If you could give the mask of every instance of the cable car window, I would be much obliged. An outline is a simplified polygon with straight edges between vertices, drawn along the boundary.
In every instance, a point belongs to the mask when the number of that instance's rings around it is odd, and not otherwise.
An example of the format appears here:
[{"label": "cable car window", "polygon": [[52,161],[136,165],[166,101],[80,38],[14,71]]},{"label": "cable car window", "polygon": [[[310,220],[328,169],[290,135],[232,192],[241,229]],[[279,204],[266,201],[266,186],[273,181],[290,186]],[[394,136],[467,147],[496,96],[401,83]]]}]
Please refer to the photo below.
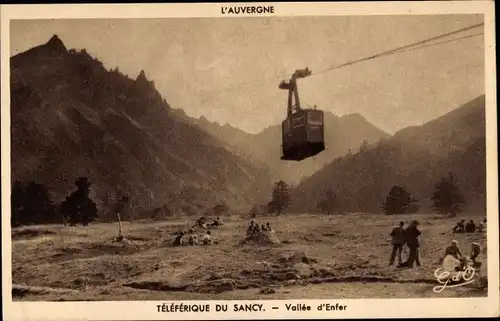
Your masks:
[{"label": "cable car window", "polygon": [[308,118],[308,123],[311,124],[315,125],[319,125],[323,124],[323,122],[322,115],[319,113],[309,113]]},{"label": "cable car window", "polygon": [[307,133],[307,140],[311,142],[319,142],[323,139],[321,130],[318,128],[310,128]]},{"label": "cable car window", "polygon": [[305,124],[305,119],[304,115],[301,115],[301,116],[293,118],[292,119],[292,127],[297,128],[295,127],[299,127]]}]

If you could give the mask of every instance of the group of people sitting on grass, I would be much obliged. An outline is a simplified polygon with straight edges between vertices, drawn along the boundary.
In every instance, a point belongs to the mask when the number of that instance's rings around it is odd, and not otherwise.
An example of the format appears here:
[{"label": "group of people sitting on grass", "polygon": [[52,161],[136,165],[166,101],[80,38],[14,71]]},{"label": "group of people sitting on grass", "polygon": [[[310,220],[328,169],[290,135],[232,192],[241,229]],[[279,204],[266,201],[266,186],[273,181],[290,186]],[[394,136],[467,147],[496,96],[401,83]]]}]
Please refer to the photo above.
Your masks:
[{"label": "group of people sitting on grass", "polygon": [[247,236],[248,236],[262,232],[267,232],[274,233],[274,231],[270,225],[270,223],[268,222],[264,225],[265,224],[260,225],[252,220],[249,225],[247,229]]},{"label": "group of people sitting on grass", "polygon": [[207,223],[207,221],[206,217],[200,217],[202,218],[198,219],[193,227],[195,227],[197,226],[205,229],[210,228],[218,228],[223,226],[224,224],[221,218],[220,217],[216,217],[213,221],[212,223]]},{"label": "group of people sitting on grass", "polygon": [[476,225],[474,221],[470,220],[469,222],[465,223],[465,220],[462,220],[457,223],[453,229],[453,233],[467,233],[484,232],[486,229],[486,219],[485,219]]},{"label": "group of people sitting on grass", "polygon": [[445,249],[445,253],[441,263],[444,270],[450,272],[457,271],[461,271],[468,266],[472,266],[473,268],[477,268],[481,267],[481,262],[478,261],[478,257],[481,252],[481,248],[478,242],[473,242],[471,245],[471,252],[470,256],[464,256],[459,249],[459,244],[457,240],[453,240],[449,246]]},{"label": "group of people sitting on grass", "polygon": [[[178,246],[187,245],[191,246],[204,245],[211,245],[212,243],[211,231],[205,231],[207,232],[203,235],[197,236],[191,228],[186,234],[184,231],[180,231],[175,238],[173,242],[173,246]],[[182,238],[187,235],[187,242]]]}]

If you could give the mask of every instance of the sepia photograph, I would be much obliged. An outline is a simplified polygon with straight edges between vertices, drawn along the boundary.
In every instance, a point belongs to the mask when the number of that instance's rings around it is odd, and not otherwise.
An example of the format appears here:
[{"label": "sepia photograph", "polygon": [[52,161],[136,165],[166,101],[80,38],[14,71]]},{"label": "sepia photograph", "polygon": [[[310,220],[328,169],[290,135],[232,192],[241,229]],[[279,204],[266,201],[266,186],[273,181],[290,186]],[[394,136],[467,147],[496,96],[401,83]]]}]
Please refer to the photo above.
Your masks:
[{"label": "sepia photograph", "polygon": [[[8,52],[3,51],[8,82],[8,107],[9,157],[9,189],[3,188],[2,198],[10,203],[9,213],[2,207],[3,229],[9,236],[12,302],[184,300],[282,300],[444,298],[488,298],[488,267],[498,268],[498,253],[488,251],[488,234],[493,230],[498,238],[498,211],[496,195],[487,193],[487,184],[497,184],[496,157],[491,164],[486,155],[496,152],[496,122],[493,141],[487,139],[487,112],[496,116],[495,105],[488,106],[485,25],[485,14],[416,14],[273,16],[267,4],[242,11],[254,16],[238,17],[234,3],[217,7],[220,17],[10,19],[8,26]],[[333,304],[330,308],[341,311],[347,306]]]}]

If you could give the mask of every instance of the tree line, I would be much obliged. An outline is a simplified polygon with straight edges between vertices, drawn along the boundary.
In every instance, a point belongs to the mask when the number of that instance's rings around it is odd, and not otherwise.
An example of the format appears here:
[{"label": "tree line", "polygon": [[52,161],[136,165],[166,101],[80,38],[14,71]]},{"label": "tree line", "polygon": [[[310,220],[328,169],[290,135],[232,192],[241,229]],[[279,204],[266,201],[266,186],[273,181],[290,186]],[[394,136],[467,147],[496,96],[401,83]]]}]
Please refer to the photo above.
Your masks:
[{"label": "tree line", "polygon": [[48,189],[45,185],[32,181],[25,183],[16,181],[12,187],[11,196],[11,225],[15,227],[23,225],[51,224],[56,223],[68,224],[72,226],[79,224],[86,225],[98,218],[98,212],[96,203],[90,197],[90,188],[91,184],[87,177],[80,177],[75,181],[76,189],[71,194],[66,197],[64,201],[57,205],[53,201]]},{"label": "tree line", "polygon": [[[449,173],[448,177],[444,177],[435,184],[434,191],[430,197],[433,203],[433,211],[443,214],[450,214],[454,216],[461,212],[462,207],[465,202],[465,198],[457,185],[455,177],[453,173]],[[385,199],[382,204],[383,211],[387,214],[395,214],[416,213],[420,208],[417,201],[409,191],[402,185],[394,185]],[[271,200],[268,204],[268,212],[280,214],[290,206],[291,202],[291,197],[290,195],[291,189],[284,181],[280,181],[275,184],[272,194]],[[337,197],[332,189],[327,189],[320,198],[317,203],[317,208],[321,211],[330,214],[334,212],[337,206]],[[255,217],[256,211],[255,208],[251,212]]]},{"label": "tree line", "polygon": [[[54,202],[47,187],[33,181],[23,184],[17,180],[12,187],[11,200],[11,223],[13,227],[25,225],[50,224],[66,224],[73,226],[81,224],[85,226],[98,218],[98,211],[96,203],[90,198],[90,181],[85,177],[80,177],[75,181],[76,189],[61,202],[58,207]],[[464,196],[457,185],[454,174],[450,173],[435,184],[435,189],[431,196],[434,209],[438,213],[455,215],[460,212],[465,200]],[[418,202],[404,186],[394,185],[389,192],[382,205],[383,211],[387,214],[393,214],[416,213],[420,208]],[[287,210],[291,204],[291,187],[283,181],[277,181],[271,194],[271,200],[267,205],[267,212],[281,214]],[[321,211],[331,214],[335,211],[337,204],[337,197],[332,189],[327,189],[317,203],[317,208]],[[114,212],[117,216],[127,207],[131,207],[128,196],[122,196],[115,205]],[[228,212],[228,207],[223,203],[215,205],[212,210],[215,215],[223,214]],[[254,207],[251,211],[251,215],[255,216],[259,211]]]},{"label": "tree line", "polygon": [[[11,192],[11,223],[12,227],[28,225],[53,224],[61,224],[73,226],[80,224],[85,226],[98,219],[102,221],[117,221],[130,220],[127,209],[132,208],[131,199],[126,195],[119,197],[111,204],[105,199],[106,206],[111,210],[105,213],[105,209],[98,213],[97,205],[90,196],[91,183],[87,177],[79,177],[75,182],[76,188],[61,202],[57,204],[46,186],[35,181],[23,182],[17,181],[13,184]],[[148,218],[163,218],[173,216],[175,212],[167,205],[140,214],[134,215],[133,219]],[[204,215],[222,216],[228,214],[230,209],[224,201],[219,201],[213,207],[206,209]],[[197,215],[199,210],[187,204],[179,208],[187,215]]]}]

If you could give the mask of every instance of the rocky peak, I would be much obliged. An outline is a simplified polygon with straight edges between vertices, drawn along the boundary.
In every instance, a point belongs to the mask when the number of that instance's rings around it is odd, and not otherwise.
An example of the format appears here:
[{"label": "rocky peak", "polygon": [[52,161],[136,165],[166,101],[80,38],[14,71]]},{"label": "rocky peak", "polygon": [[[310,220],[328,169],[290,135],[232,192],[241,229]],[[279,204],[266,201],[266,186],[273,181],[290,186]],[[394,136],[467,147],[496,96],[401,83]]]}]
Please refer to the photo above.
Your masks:
[{"label": "rocky peak", "polygon": [[47,47],[55,51],[62,52],[66,52],[67,50],[67,49],[64,44],[61,40],[57,35],[55,35],[50,38],[50,40],[46,43],[46,47]]},{"label": "rocky peak", "polygon": [[136,82],[147,83],[149,83],[148,79],[146,77],[144,70],[141,70],[139,74],[136,79]]}]

